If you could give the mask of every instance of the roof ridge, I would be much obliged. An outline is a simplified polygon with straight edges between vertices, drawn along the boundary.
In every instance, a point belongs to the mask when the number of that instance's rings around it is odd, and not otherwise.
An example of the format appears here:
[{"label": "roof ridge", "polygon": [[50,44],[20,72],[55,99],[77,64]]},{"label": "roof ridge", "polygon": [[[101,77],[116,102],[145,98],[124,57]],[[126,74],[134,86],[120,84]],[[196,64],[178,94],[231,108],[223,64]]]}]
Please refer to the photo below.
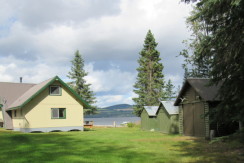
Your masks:
[{"label": "roof ridge", "polygon": [[11,82],[0,82],[1,85],[1,83],[12,84],[24,84],[33,85],[37,85],[34,83],[23,83]]}]

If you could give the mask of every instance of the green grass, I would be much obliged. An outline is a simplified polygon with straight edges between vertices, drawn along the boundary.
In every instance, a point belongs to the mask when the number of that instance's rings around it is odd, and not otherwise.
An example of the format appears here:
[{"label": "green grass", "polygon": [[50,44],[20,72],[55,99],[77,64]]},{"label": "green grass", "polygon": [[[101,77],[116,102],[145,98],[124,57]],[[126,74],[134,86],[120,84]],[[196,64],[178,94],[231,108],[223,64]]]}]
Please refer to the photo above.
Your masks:
[{"label": "green grass", "polygon": [[206,140],[198,138],[187,137],[176,135],[167,135],[155,132],[142,131],[137,128],[95,128],[94,131],[76,132],[63,132],[41,133],[23,133],[4,130],[0,128],[0,161],[5,163],[10,162],[68,162],[68,163],[75,162],[124,163],[131,163],[135,162],[144,163],[155,163],[164,162],[168,163],[189,162],[219,162],[223,163],[232,162],[244,162],[243,145],[233,143],[230,145],[225,142],[218,142],[211,144]]}]

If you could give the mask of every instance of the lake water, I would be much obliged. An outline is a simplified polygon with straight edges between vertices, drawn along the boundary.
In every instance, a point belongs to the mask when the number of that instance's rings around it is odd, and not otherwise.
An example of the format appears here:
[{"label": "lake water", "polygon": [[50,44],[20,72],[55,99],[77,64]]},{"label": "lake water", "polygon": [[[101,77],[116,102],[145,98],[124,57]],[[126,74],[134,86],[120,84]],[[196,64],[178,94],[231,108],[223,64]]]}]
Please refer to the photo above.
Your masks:
[{"label": "lake water", "polygon": [[128,122],[139,123],[141,121],[140,117],[118,117],[112,118],[113,117],[109,118],[84,118],[84,121],[94,121],[94,126],[113,126],[114,122],[116,123],[116,126],[120,126],[120,124],[124,122]]}]

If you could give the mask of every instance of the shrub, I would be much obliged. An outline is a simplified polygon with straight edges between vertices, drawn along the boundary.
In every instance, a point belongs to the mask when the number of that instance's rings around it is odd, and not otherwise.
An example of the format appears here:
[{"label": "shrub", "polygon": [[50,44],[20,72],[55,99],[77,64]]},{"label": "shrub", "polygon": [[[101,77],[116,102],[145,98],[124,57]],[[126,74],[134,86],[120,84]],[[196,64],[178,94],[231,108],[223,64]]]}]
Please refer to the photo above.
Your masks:
[{"label": "shrub", "polygon": [[136,124],[131,122],[129,122],[128,124],[127,122],[127,127],[131,128],[136,126]]}]

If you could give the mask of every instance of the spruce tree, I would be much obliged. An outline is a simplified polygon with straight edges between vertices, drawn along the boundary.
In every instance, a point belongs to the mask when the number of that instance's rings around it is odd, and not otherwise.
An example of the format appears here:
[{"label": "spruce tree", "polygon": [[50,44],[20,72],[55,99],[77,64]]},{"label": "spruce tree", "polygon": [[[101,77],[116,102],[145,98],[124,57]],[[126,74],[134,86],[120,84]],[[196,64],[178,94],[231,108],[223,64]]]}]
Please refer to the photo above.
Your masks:
[{"label": "spruce tree", "polygon": [[95,114],[97,109],[94,105],[96,103],[96,99],[94,94],[93,91],[90,90],[90,85],[92,84],[87,84],[84,78],[84,77],[88,75],[88,74],[84,69],[84,61],[78,50],[75,53],[74,59],[70,62],[72,63],[71,70],[68,74],[67,77],[71,79],[72,81],[69,83],[70,87],[74,89],[78,95],[79,95],[92,107],[90,108],[85,108],[84,111],[85,114]]},{"label": "spruce tree", "polygon": [[165,91],[166,97],[163,99],[168,100],[170,100],[174,98],[175,98],[175,93],[173,89],[174,89],[174,85],[173,85],[171,80],[169,79],[165,87]]},{"label": "spruce tree", "polygon": [[144,46],[140,53],[140,57],[138,61],[139,65],[137,69],[138,73],[137,78],[137,80],[134,86],[134,92],[139,96],[135,98],[132,100],[136,103],[135,104],[133,108],[136,115],[139,116],[144,106],[157,105],[158,105],[165,95],[163,90],[164,86],[164,81],[163,68],[164,68],[162,63],[160,63],[160,55],[159,51],[156,50],[157,44],[153,35],[149,29],[144,42]]}]

